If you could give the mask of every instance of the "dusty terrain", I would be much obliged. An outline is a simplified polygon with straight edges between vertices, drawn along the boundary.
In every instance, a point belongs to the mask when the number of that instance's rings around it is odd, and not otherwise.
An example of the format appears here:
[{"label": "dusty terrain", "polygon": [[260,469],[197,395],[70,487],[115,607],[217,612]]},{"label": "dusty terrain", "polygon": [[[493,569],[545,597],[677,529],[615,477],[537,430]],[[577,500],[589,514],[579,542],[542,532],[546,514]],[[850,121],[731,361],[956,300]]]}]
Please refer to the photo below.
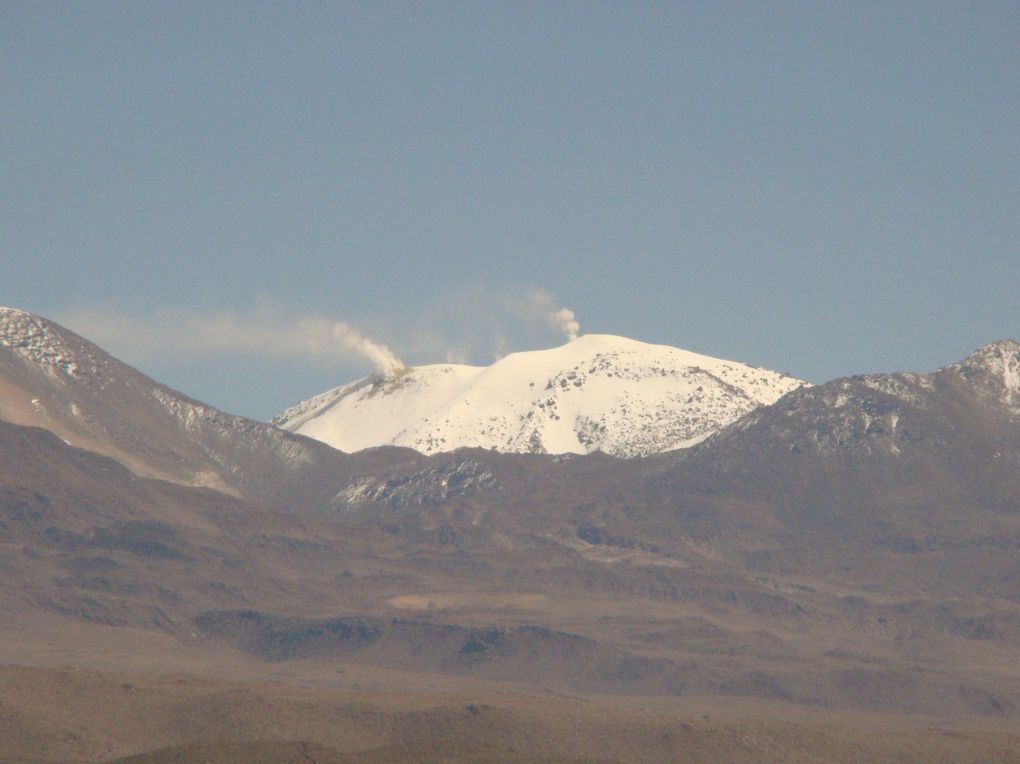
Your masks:
[{"label": "dusty terrain", "polygon": [[[31,375],[16,358],[0,376],[30,399],[29,382],[47,379],[46,411],[71,410],[75,431],[0,421],[0,761],[96,762],[136,756],[135,761],[1018,761],[1020,745],[1020,394],[997,362],[1020,364],[1020,347],[1006,342],[935,374],[854,378],[791,394],[689,451],[635,460],[461,451],[428,457],[398,448],[345,455],[193,403],[182,421],[167,416],[168,391],[130,373],[106,386],[55,371]],[[230,490],[195,484],[193,470],[213,470]],[[96,369],[123,371],[93,347]],[[121,390],[130,409],[117,410]]]},{"label": "dusty terrain", "polygon": [[[906,553],[853,544],[829,551],[801,548],[796,574],[747,567],[740,546],[757,549],[788,537],[772,520],[729,498],[691,501],[685,533],[657,531],[668,522],[634,493],[630,514],[611,501],[592,507],[577,500],[615,461],[560,465],[578,476],[561,484],[531,479],[543,461],[470,454],[433,459],[400,483],[397,501],[342,513],[283,515],[213,491],[138,478],[111,460],[69,447],[42,431],[22,429],[3,437],[5,481],[0,602],[2,758],[20,761],[100,761],[145,753],[144,761],[224,760],[415,761],[611,760],[618,761],[1012,761],[1019,757],[1020,645],[1015,604],[1004,598],[954,596],[961,578],[939,577],[946,558],[934,551]],[[405,507],[398,498],[464,460],[484,464],[505,488]]]},{"label": "dusty terrain", "polygon": [[1020,762],[1019,738],[993,725],[964,730],[924,719],[884,719],[863,714],[806,713],[778,706],[732,707],[713,698],[694,698],[674,708],[618,707],[607,697],[562,697],[554,693],[488,684],[459,685],[434,678],[431,692],[424,689],[429,679],[415,678],[405,685],[398,673],[353,671],[351,678],[341,665],[327,678],[310,666],[297,668],[286,679],[233,681],[207,676],[15,667],[0,668],[0,732],[4,741],[4,761],[15,762],[179,762],[376,762],[393,761],[480,762],[628,762],[975,761]]},{"label": "dusty terrain", "polygon": [[[759,544],[775,531],[766,518],[724,540],[691,535],[654,533],[659,520],[651,511],[624,526],[611,509],[587,509],[571,498],[585,478],[562,485],[543,503],[531,501],[522,483],[519,507],[504,507],[505,491],[407,508],[383,504],[366,513],[284,516],[211,491],[136,478],[110,460],[72,449],[38,430],[4,438],[8,469],[22,461],[17,489],[7,486],[4,541],[0,545],[2,629],[4,756],[24,759],[97,761],[167,748],[164,757],[231,756],[235,743],[309,743],[323,748],[267,748],[264,757],[300,755],[421,759],[423,749],[440,761],[526,760],[530,757],[631,761],[804,760],[990,760],[1015,750],[1020,683],[1015,610],[1009,601],[951,597],[959,579],[942,580],[924,565],[943,565],[939,555],[844,547],[789,576],[745,569],[730,544]],[[756,517],[741,505],[706,504],[719,528]],[[505,486],[531,473],[538,461],[487,463]],[[931,594],[917,595],[907,566],[924,575]],[[853,560],[860,571],[842,579],[838,569],[842,558]],[[437,459],[425,472],[443,475],[448,463]]]}]

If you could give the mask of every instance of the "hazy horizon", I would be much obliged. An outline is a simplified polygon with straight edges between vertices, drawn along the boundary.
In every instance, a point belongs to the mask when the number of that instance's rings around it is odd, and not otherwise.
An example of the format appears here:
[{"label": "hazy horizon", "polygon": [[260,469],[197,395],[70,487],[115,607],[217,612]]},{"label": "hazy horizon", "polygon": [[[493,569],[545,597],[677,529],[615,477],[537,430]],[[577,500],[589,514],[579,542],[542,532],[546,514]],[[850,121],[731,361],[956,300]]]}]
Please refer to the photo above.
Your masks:
[{"label": "hazy horizon", "polygon": [[307,396],[362,375],[373,367],[366,341],[411,364],[452,360],[484,364],[506,352],[553,346],[566,335],[554,316],[567,309],[582,332],[616,334],[783,371],[816,382],[859,372],[934,369],[994,340],[1020,335],[1014,288],[1020,279],[1020,12],[1015,5],[781,6],[563,4],[496,6],[397,3],[320,6],[6,3],[0,11],[0,95],[8,105],[0,132],[7,184],[0,202],[1,304],[23,308],[66,324],[148,374],[225,410],[265,419]]}]

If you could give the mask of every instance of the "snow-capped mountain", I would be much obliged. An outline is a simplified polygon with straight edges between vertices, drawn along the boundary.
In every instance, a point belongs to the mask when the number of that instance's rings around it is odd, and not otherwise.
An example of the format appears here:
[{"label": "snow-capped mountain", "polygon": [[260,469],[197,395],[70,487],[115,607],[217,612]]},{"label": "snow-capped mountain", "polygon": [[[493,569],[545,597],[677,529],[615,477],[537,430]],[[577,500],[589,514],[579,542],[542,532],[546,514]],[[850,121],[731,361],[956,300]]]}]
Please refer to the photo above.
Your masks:
[{"label": "snow-capped mountain", "polygon": [[477,446],[504,452],[535,453],[586,453],[598,451],[627,458],[692,446],[757,407],[771,403],[805,383],[787,375],[669,347],[608,335],[586,335],[554,349],[509,354],[488,367],[450,364],[427,365],[402,370],[388,376],[370,376],[319,395],[286,410],[272,422],[282,428],[315,438],[347,452],[383,445],[404,445],[427,454]]}]

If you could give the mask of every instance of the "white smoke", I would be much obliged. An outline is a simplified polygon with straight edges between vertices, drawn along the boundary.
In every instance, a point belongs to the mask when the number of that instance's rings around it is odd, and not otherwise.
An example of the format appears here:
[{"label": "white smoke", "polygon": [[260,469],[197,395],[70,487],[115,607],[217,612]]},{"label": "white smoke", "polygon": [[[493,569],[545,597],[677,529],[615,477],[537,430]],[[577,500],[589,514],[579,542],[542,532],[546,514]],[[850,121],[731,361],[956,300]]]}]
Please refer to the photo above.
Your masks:
[{"label": "white smoke", "polygon": [[73,330],[118,354],[139,359],[182,357],[220,353],[259,356],[312,357],[330,360],[346,360],[357,357],[369,360],[377,373],[389,376],[406,366],[387,346],[369,338],[345,322],[316,316],[294,317],[274,307],[259,305],[246,312],[226,311],[207,313],[178,309],[161,311],[150,317],[127,316],[112,310],[85,310],[62,316],[60,321]]},{"label": "white smoke", "polygon": [[541,288],[533,288],[529,291],[526,300],[514,310],[522,318],[528,320],[539,320],[552,326],[564,334],[568,341],[576,340],[580,333],[580,326],[572,309],[565,307],[555,309],[556,300],[551,293]]},{"label": "white smoke", "polygon": [[578,338],[580,330],[580,326],[573,311],[568,308],[564,307],[559,310],[552,313],[550,317],[555,326],[561,330],[569,341],[573,341]]},{"label": "white smoke", "polygon": [[306,344],[310,352],[314,355],[345,357],[353,355],[361,356],[371,362],[376,372],[388,377],[406,366],[387,346],[368,338],[344,321],[333,322],[322,319],[303,319],[296,324],[294,335]]},{"label": "white smoke", "polygon": [[[327,362],[363,359],[371,364],[376,373],[389,377],[406,366],[390,348],[345,321],[318,314],[295,315],[270,299],[259,299],[248,309],[214,311],[176,308],[158,310],[147,315],[127,314],[111,308],[73,311],[56,317],[65,325],[133,363],[158,362],[219,354],[260,358],[316,359]],[[443,297],[412,322],[390,325],[393,332],[399,328],[402,346],[417,356],[443,359],[452,364],[499,358],[516,349],[538,346],[548,341],[550,328],[572,342],[582,333],[575,313],[550,292],[541,288],[508,287],[502,290],[468,289]]]}]

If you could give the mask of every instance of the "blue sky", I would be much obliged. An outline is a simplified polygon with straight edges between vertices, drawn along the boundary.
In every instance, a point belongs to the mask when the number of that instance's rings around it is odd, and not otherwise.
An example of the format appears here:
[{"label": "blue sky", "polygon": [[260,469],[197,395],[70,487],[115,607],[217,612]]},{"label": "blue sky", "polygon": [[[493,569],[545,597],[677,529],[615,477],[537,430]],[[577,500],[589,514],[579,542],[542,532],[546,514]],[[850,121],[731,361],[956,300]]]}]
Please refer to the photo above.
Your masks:
[{"label": "blue sky", "polygon": [[567,305],[585,332],[615,333],[787,371],[817,382],[853,372],[935,368],[993,339],[1020,335],[1020,5],[941,3],[82,3],[0,3],[0,302],[58,319],[165,382],[230,411],[265,418],[304,397],[367,372],[367,359],[284,347],[289,332],[339,319],[413,364],[457,358],[487,364],[496,354],[562,342],[547,312]]}]

